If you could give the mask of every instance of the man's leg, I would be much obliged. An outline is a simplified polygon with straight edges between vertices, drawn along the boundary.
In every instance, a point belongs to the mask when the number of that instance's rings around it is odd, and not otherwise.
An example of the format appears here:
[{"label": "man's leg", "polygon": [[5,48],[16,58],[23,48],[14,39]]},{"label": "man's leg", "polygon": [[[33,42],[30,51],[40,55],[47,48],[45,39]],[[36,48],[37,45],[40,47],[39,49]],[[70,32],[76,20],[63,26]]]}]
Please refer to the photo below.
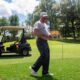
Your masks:
[{"label": "man's leg", "polygon": [[37,72],[42,64],[42,57],[40,56],[37,60],[32,66],[32,70],[33,68],[35,72]]},{"label": "man's leg", "polygon": [[47,74],[49,70],[49,66],[50,56],[50,52],[49,48],[48,43],[46,43],[44,49],[44,58],[42,66],[42,73],[43,75]]},{"label": "man's leg", "polygon": [[44,48],[43,50],[44,47],[43,44],[40,40],[39,43],[37,40],[37,47],[40,53],[40,56],[37,60],[33,65],[32,68],[35,69],[33,70],[37,72],[42,64],[43,62],[43,54],[42,56],[43,52]]}]

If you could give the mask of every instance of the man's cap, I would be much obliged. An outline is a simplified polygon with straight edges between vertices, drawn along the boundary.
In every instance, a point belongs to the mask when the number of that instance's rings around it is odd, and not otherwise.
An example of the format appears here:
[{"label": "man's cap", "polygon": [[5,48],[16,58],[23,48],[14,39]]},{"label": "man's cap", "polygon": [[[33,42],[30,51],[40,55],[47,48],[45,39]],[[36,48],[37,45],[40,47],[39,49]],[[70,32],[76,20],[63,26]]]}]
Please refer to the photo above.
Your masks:
[{"label": "man's cap", "polygon": [[40,16],[45,17],[49,16],[48,15],[47,12],[42,12],[41,11]]}]

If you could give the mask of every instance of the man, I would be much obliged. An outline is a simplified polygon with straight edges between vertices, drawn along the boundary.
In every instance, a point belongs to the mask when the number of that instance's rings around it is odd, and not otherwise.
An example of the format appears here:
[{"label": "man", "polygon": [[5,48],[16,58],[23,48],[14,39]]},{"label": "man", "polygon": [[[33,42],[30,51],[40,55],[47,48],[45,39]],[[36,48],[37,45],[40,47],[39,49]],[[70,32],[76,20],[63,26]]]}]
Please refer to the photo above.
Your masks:
[{"label": "man", "polygon": [[43,77],[45,75],[53,75],[48,72],[49,71],[49,67],[50,53],[49,47],[47,41],[47,40],[51,38],[51,35],[49,31],[48,30],[48,25],[46,24],[48,20],[48,16],[46,12],[41,12],[40,16],[40,20],[38,21],[34,24],[34,28],[33,33],[37,36],[37,40],[36,41],[37,47],[40,53],[40,55],[36,62],[30,67],[32,75],[35,76],[37,75],[37,72],[42,65],[42,73]]}]

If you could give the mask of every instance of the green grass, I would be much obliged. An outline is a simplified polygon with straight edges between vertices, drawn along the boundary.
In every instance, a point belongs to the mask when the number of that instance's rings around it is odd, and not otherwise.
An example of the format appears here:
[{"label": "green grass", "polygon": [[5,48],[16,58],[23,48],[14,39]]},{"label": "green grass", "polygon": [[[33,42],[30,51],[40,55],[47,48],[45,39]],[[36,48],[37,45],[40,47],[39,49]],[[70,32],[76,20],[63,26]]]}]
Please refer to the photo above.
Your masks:
[{"label": "green grass", "polygon": [[[35,44],[36,44],[35,40],[28,40],[28,41],[30,44],[32,48],[31,54],[33,55],[28,57],[12,56],[13,55],[9,56],[4,56],[0,57],[0,80],[80,80],[80,44],[78,43],[67,42],[63,41],[65,42],[57,41],[49,41],[50,50],[51,54],[50,67],[50,72],[54,73],[54,77],[49,76],[43,77],[42,77],[41,73],[42,69],[40,67],[40,70],[38,72],[38,77],[33,77],[30,75],[29,66],[33,64],[35,62],[39,55],[39,53]],[[9,46],[10,43],[7,43],[3,45]]]}]

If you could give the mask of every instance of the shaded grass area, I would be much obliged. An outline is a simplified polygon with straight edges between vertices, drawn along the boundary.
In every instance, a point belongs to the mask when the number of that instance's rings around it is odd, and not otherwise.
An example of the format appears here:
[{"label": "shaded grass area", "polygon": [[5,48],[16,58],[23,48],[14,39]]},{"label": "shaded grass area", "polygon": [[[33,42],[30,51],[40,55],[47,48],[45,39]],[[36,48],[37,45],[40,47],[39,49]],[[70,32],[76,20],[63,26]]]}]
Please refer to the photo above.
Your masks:
[{"label": "shaded grass area", "polygon": [[[40,70],[38,72],[38,77],[35,77],[31,76],[29,69],[29,66],[33,64],[36,60],[39,55],[39,53],[35,44],[36,44],[35,40],[28,40],[28,41],[30,44],[32,48],[32,53],[31,51],[32,56],[24,57],[13,55],[7,56],[7,54],[5,58],[5,56],[0,57],[0,79],[3,80],[80,80],[80,44],[68,43],[63,42],[59,41],[49,41],[49,44],[51,53],[50,68],[50,72],[54,73],[54,76],[46,76],[42,77],[41,72],[42,74],[42,70],[40,67]],[[8,43],[4,44],[9,46],[9,44]]]}]

